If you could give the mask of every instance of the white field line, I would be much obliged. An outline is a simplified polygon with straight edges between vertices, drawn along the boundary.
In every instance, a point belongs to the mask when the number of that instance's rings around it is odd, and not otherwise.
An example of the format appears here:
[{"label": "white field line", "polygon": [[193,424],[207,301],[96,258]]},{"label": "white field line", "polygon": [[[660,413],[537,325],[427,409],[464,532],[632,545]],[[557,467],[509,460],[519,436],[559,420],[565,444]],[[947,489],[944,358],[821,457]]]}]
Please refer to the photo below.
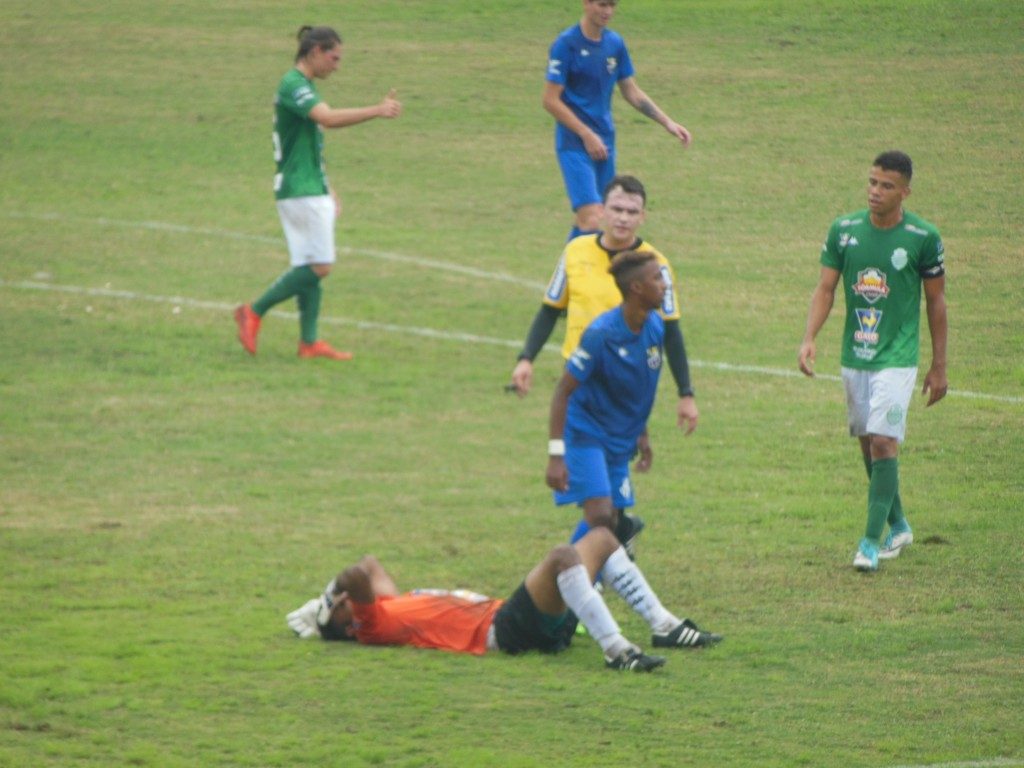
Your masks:
[{"label": "white field line", "polygon": [[986,760],[955,762],[892,766],[889,768],[1008,768],[1014,766],[1024,766],[1024,759],[1000,758]]},{"label": "white field line", "polygon": [[[0,279],[0,286],[15,289],[66,293],[93,297],[168,304],[229,313],[236,305],[223,302],[194,299],[186,297],[149,294],[123,290],[54,284],[35,281],[7,281]],[[443,340],[505,347],[515,349],[521,348],[521,341],[430,328],[369,321],[333,316],[322,316],[319,321],[324,324],[419,336]],[[803,378],[802,374],[796,370],[690,359],[691,367],[785,378]],[[948,395],[969,398],[1011,403],[1024,403],[1024,397],[1019,397],[955,390],[950,390]],[[297,312],[273,310],[268,314],[283,318],[297,320]],[[816,379],[838,382],[842,377],[830,374],[817,374]],[[559,347],[548,343],[545,349],[557,352]]]},{"label": "white field line", "polygon": [[[131,221],[103,218],[89,218],[49,214],[27,214],[15,212],[7,212],[8,218],[87,224],[91,225],[197,235],[280,246],[284,250],[284,236],[272,237],[212,228],[194,227],[158,221]],[[337,248],[340,254],[359,256],[380,260],[409,264],[414,266],[462,274],[494,281],[516,284],[538,291],[543,291],[547,284],[498,272],[492,272],[449,262],[383,251],[346,247]]]},{"label": "white field line", "polygon": [[[55,213],[39,214],[7,212],[7,218],[76,223],[196,235],[280,245],[283,239],[213,228],[194,227],[158,221],[135,221],[67,216]],[[402,263],[519,285],[538,291],[545,289],[546,284],[502,273],[492,272],[438,260],[383,251],[343,247],[338,250],[346,254]],[[233,308],[228,304],[178,297],[159,296],[133,292],[59,285],[30,281],[8,282],[0,280],[0,286],[7,285],[23,289],[57,291],[115,298],[177,304],[199,308],[222,310]],[[472,334],[335,317],[320,317],[322,323],[409,334],[439,339],[521,348],[521,342]],[[800,378],[804,375],[795,370],[721,362],[714,362],[690,359],[690,365],[697,368],[789,378]],[[964,390],[950,390],[948,394],[960,397],[1010,403],[1024,403],[1024,397],[983,393]],[[841,381],[838,375],[818,374],[816,378],[829,381]],[[294,319],[297,313],[274,310],[271,314]],[[545,349],[558,349],[550,343]]]}]

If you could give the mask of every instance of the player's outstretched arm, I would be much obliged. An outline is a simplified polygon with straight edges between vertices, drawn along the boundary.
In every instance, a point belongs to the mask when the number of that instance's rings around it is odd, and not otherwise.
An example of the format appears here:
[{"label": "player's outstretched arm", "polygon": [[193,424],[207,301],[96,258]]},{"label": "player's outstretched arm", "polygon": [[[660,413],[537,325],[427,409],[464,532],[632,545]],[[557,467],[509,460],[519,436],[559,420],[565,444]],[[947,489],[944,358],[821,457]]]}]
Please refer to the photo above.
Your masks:
[{"label": "player's outstretched arm", "polygon": [[324,102],[320,102],[310,110],[309,117],[324,128],[342,128],[368,121],[377,118],[391,119],[399,117],[402,107],[401,102],[397,100],[396,90],[392,88],[384,98],[376,105],[354,108],[331,108]]},{"label": "player's outstretched arm", "polygon": [[661,110],[658,106],[637,84],[634,77],[625,78],[619,82],[619,89],[624,99],[632,106],[647,117],[663,126],[668,133],[677,138],[685,148],[692,142],[692,135],[685,127],[677,123]]}]

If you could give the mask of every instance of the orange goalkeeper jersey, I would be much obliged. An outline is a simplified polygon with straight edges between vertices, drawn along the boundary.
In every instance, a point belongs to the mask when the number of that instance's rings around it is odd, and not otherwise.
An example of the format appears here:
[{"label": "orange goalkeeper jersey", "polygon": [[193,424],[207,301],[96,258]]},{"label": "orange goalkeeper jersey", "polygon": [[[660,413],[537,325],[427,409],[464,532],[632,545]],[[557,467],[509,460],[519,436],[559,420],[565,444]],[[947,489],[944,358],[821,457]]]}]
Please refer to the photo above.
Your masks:
[{"label": "orange goalkeeper jersey", "polygon": [[495,614],[504,601],[464,591],[418,590],[397,596],[378,596],[373,604],[352,603],[356,639],[361,643],[385,645],[404,645],[478,654],[484,654],[487,649],[487,636]]}]

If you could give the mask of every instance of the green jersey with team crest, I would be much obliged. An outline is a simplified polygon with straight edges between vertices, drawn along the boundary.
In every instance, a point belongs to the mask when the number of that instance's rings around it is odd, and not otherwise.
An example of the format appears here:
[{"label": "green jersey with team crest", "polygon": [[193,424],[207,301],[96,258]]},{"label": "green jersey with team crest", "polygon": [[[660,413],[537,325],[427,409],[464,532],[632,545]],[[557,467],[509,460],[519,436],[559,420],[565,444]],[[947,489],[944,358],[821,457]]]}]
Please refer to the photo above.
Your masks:
[{"label": "green jersey with team crest", "polygon": [[835,219],[822,248],[821,264],[839,271],[842,275],[846,305],[841,362],[844,367],[866,370],[918,366],[921,292],[922,281],[944,275],[943,245],[938,231],[932,224],[906,210],[899,224],[889,229],[878,229],[870,221],[869,210],[864,210]]},{"label": "green jersey with team crest", "polygon": [[275,97],[275,114],[273,140],[275,161],[278,169],[274,179],[274,190],[276,199],[323,195],[329,193],[322,156],[323,142],[323,132],[320,126],[308,116],[309,112],[321,99],[313,82],[307,78],[297,69],[292,69],[282,78]]}]

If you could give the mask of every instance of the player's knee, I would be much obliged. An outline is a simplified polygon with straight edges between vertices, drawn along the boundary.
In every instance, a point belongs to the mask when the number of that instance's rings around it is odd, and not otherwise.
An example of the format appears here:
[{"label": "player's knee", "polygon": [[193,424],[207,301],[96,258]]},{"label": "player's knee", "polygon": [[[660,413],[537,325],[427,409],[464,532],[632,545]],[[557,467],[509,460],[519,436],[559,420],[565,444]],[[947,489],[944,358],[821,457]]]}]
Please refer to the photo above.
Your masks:
[{"label": "player's knee", "polygon": [[616,522],[614,510],[610,508],[606,509],[602,508],[593,508],[585,510],[584,517],[592,529],[601,528],[605,528],[611,533],[614,529]]},{"label": "player's knee", "polygon": [[898,442],[895,438],[879,435],[871,435],[870,440],[870,452],[872,459],[881,459],[892,458],[896,456],[898,452]]},{"label": "player's knee", "polygon": [[576,224],[579,229],[585,231],[598,231],[601,227],[602,206],[594,204],[580,206],[576,211]]},{"label": "player's knee", "polygon": [[569,544],[564,544],[556,547],[549,553],[548,558],[553,567],[556,572],[562,572],[580,563],[581,561],[579,554],[575,548]]}]

